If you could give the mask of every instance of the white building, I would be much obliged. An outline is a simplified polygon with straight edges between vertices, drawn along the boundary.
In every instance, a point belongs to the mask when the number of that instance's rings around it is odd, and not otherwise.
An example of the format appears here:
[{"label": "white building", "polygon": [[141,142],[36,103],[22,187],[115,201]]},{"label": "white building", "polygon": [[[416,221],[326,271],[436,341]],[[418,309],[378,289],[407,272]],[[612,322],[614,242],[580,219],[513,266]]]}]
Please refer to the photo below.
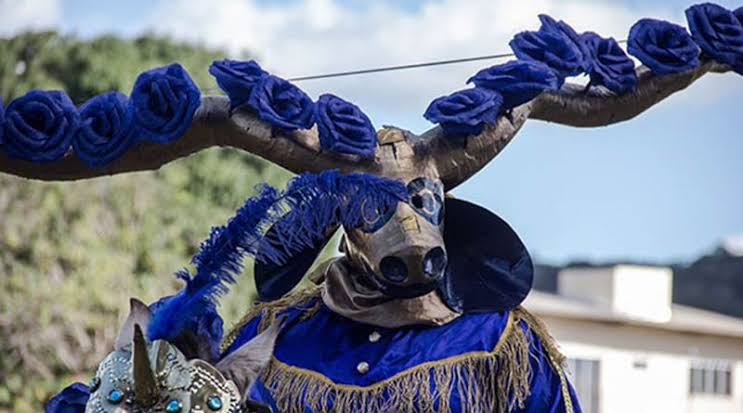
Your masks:
[{"label": "white building", "polygon": [[568,358],[573,381],[585,411],[589,413],[645,412],[716,413],[743,413],[743,320],[711,312],[672,303],[672,271],[666,268],[620,265],[604,268],[571,268],[562,270],[558,276],[558,294],[532,291],[523,306],[542,318]]}]

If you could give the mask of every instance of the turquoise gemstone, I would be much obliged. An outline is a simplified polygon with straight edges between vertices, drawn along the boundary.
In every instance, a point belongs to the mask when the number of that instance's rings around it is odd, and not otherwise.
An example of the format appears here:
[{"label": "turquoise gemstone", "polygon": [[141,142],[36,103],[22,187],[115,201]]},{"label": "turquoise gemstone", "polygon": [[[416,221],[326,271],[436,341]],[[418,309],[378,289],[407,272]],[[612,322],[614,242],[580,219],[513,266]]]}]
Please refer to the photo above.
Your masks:
[{"label": "turquoise gemstone", "polygon": [[182,407],[181,401],[173,399],[168,402],[166,406],[166,412],[169,413],[177,413],[181,411]]},{"label": "turquoise gemstone", "polygon": [[221,409],[223,405],[222,401],[220,397],[215,395],[211,395],[207,400],[207,406],[213,411],[217,411]]},{"label": "turquoise gemstone", "polygon": [[118,404],[123,400],[124,396],[124,394],[120,391],[116,389],[114,389],[109,392],[107,399],[110,403],[114,404]]}]

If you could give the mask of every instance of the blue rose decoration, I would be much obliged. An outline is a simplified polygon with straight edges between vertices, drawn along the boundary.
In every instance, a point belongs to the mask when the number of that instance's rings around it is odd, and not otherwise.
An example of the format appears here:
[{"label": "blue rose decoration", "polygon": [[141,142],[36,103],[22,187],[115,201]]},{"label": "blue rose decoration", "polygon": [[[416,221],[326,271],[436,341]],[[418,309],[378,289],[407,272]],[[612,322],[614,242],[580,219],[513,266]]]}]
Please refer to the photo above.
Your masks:
[{"label": "blue rose decoration", "polygon": [[315,120],[318,125],[320,143],[322,148],[336,152],[356,155],[367,158],[373,156],[377,142],[376,131],[369,118],[355,105],[331,94],[323,94],[318,100],[315,106]]},{"label": "blue rose decoration", "polygon": [[5,132],[3,148],[10,157],[36,162],[51,161],[61,158],[68,150],[79,126],[79,116],[75,106],[67,95],[61,91],[52,91],[32,90],[26,94],[13,100],[8,106],[5,112]]},{"label": "blue rose decoration", "polygon": [[232,110],[247,103],[253,89],[260,79],[268,75],[255,61],[239,61],[224,59],[226,60],[214,61],[209,68],[209,73],[214,76],[219,86],[229,97]]},{"label": "blue rose decoration", "polygon": [[537,61],[545,64],[557,74],[559,82],[558,86],[562,86],[565,77],[581,74],[585,70],[583,57],[577,33],[566,23],[562,21],[558,22],[546,15],[539,15],[542,25],[539,31],[528,31],[517,34],[509,44],[517,57],[522,60]]},{"label": "blue rose decoration", "polygon": [[254,88],[248,101],[247,105],[257,112],[259,118],[273,126],[286,131],[311,128],[314,123],[314,104],[311,98],[300,89],[286,80],[272,75],[268,75],[262,78]]},{"label": "blue rose decoration", "polygon": [[2,145],[4,140],[3,138],[4,136],[4,110],[3,99],[4,98],[0,97],[0,145]]},{"label": "blue rose decoration", "polygon": [[665,21],[645,18],[635,23],[630,30],[627,47],[629,53],[637,58],[655,74],[662,75],[684,72],[695,68],[699,63],[699,48],[684,27]]},{"label": "blue rose decoration", "polygon": [[[733,68],[737,73],[742,74],[743,74],[743,55],[739,55],[737,60],[733,67]],[[738,20],[741,25],[743,25],[743,7],[739,7],[739,8],[733,11],[734,14]]]},{"label": "blue rose decoration", "polygon": [[540,14],[538,17],[541,23],[540,31],[553,33],[562,35],[576,46],[580,47],[580,35],[568,24],[562,20],[558,21],[546,14]]},{"label": "blue rose decoration", "polygon": [[585,32],[580,38],[586,68],[590,78],[590,84],[604,86],[616,94],[622,94],[634,90],[637,82],[637,77],[633,61],[627,55],[614,38],[604,38],[593,32]]},{"label": "blue rose decoration", "polygon": [[504,98],[498,93],[487,89],[477,87],[456,92],[448,96],[441,97],[434,100],[425,112],[424,117],[434,123],[438,123],[447,134],[464,136],[477,134],[481,133],[486,124],[495,124]]},{"label": "blue rose decoration", "polygon": [[743,25],[736,14],[718,5],[709,3],[692,6],[686,10],[687,21],[693,38],[705,54],[720,63],[732,65],[739,73],[743,73]]},{"label": "blue rose decoration", "polygon": [[558,88],[559,80],[553,71],[543,63],[523,60],[516,60],[481,70],[468,80],[468,83],[473,83],[478,87],[491,90],[500,94],[503,99],[501,109],[508,110],[527,102],[533,99],[546,90],[554,90]]},{"label": "blue rose decoration", "polygon": [[77,134],[72,143],[76,156],[88,165],[93,167],[106,165],[121,156],[135,141],[133,107],[128,104],[128,99],[124,94],[117,92],[110,92],[92,98],[83,104],[80,109],[81,124]]},{"label": "blue rose decoration", "polygon": [[63,390],[48,401],[45,407],[45,413],[84,413],[86,405],[90,396],[89,387],[81,383],[74,383]]},{"label": "blue rose decoration", "polygon": [[143,73],[136,79],[130,99],[134,109],[134,117],[140,136],[144,139],[158,143],[166,143],[174,141],[183,135],[188,128],[197,109],[200,105],[200,91],[183,67],[176,63],[168,66],[152,69]]}]

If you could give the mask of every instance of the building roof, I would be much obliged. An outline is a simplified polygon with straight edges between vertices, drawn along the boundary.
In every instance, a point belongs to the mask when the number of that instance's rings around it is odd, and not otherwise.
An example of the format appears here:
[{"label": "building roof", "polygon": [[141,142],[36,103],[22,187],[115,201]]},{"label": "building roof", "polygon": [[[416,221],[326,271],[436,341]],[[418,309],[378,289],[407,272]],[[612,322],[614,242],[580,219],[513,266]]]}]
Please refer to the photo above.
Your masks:
[{"label": "building roof", "polygon": [[739,338],[743,339],[743,319],[673,303],[671,307],[672,316],[669,322],[653,322],[611,311],[607,307],[558,295],[532,290],[524,303],[524,307],[535,314],[550,317],[634,325],[642,327],[683,332],[685,333],[722,336]]}]

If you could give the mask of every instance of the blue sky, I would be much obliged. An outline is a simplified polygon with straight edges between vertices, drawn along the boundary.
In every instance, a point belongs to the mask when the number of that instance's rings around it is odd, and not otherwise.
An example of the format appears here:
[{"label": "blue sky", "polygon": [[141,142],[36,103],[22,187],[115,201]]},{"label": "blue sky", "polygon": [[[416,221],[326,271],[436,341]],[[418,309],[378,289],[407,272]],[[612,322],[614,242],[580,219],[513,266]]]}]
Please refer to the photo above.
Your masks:
[{"label": "blue sky", "polygon": [[[456,195],[483,204],[506,219],[522,237],[534,255],[543,261],[562,262],[574,259],[615,260],[687,261],[716,247],[724,238],[743,235],[743,119],[743,78],[734,74],[710,75],[632,121],[604,128],[580,129],[531,121],[491,165],[455,191]],[[542,0],[524,3],[501,0],[374,1],[348,0],[227,0],[208,2],[197,0],[131,0],[123,3],[88,0],[36,0],[32,5],[0,0],[0,36],[31,27],[54,27],[86,37],[108,32],[131,36],[149,30],[224,48],[232,55],[248,49],[266,67],[284,77],[349,69],[506,52],[509,38],[518,31],[537,28],[536,13],[545,12],[568,21],[579,30],[590,30],[623,39],[632,23],[642,17],[658,17],[684,24],[683,10],[693,2]],[[390,123],[419,132],[431,126],[420,116],[431,99],[462,87],[468,75],[497,61],[451,67],[300,83],[314,97],[327,91],[341,95],[363,107],[378,127]],[[722,1],[722,5],[733,9],[735,2]]]}]

